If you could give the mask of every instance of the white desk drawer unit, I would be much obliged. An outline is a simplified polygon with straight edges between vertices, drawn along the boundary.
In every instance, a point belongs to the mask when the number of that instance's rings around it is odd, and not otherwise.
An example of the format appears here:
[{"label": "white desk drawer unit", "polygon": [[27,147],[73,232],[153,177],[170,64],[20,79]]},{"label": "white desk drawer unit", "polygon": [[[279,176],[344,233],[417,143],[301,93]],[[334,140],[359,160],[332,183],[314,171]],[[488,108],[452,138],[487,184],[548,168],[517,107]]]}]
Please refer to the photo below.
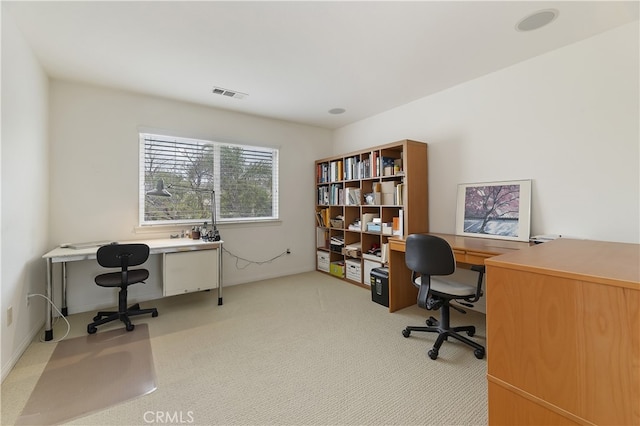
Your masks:
[{"label": "white desk drawer unit", "polygon": [[168,296],[216,288],[218,287],[218,267],[217,250],[202,250],[195,251],[168,253],[163,254],[163,260],[164,264],[163,295]]}]

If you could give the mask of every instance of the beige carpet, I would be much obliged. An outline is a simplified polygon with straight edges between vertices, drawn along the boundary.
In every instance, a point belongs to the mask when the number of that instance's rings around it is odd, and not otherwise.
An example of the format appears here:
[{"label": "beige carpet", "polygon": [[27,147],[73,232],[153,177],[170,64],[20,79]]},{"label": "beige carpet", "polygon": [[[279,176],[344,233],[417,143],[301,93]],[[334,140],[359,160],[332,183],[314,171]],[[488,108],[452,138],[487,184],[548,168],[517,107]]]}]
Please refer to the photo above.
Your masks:
[{"label": "beige carpet", "polygon": [[[408,324],[420,325],[430,313],[413,306],[392,314],[384,307],[372,302],[368,291],[316,272],[302,274],[225,288],[223,306],[218,306],[215,291],[176,296],[152,302],[160,311],[160,316],[146,320],[151,338],[158,388],[152,393],[70,422],[79,425],[143,425],[147,424],[242,425],[479,425],[487,424],[486,360],[476,360],[471,349],[456,341],[445,342],[436,361],[429,359],[427,353],[436,336],[418,332],[405,339],[400,332]],[[35,385],[50,352],[49,345],[37,342],[32,344],[2,385],[2,425],[13,424]],[[473,312],[463,315],[453,311],[452,324],[473,324],[477,327],[476,340],[484,344],[485,330],[484,315]],[[82,335],[92,313],[71,315],[72,336]],[[62,335],[63,324],[57,324],[55,333]]]},{"label": "beige carpet", "polygon": [[149,393],[156,389],[153,358],[146,324],[138,324],[133,332],[127,332],[122,328],[64,340],[56,345],[55,349],[16,423],[20,425],[50,425],[57,424],[107,408]]}]

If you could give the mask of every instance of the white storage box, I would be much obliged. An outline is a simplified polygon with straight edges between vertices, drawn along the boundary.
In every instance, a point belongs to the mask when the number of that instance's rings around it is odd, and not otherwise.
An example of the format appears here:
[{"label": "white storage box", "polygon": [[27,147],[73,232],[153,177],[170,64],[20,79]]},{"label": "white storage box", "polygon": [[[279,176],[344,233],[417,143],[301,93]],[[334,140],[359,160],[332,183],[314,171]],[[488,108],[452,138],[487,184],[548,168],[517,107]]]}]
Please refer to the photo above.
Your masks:
[{"label": "white storage box", "polygon": [[364,273],[362,277],[362,283],[367,285],[371,285],[370,277],[372,269],[377,268],[383,267],[382,263],[366,259],[364,259]]},{"label": "white storage box", "polygon": [[360,260],[346,260],[346,278],[353,281],[360,282],[362,281],[361,272],[361,264]]},{"label": "white storage box", "polygon": [[330,253],[322,251],[317,251],[317,269],[321,271],[328,272],[330,272]]}]

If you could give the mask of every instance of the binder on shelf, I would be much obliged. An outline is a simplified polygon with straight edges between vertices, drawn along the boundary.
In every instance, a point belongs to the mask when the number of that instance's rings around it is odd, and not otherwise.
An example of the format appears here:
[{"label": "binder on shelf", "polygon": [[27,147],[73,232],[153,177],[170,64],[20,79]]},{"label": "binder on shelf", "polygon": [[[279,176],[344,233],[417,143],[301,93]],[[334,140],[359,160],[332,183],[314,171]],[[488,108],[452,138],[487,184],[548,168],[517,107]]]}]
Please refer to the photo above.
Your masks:
[{"label": "binder on shelf", "polygon": [[403,205],[404,197],[403,193],[404,189],[404,183],[400,183],[396,186],[395,191],[396,191],[395,202],[396,205]]},{"label": "binder on shelf", "polygon": [[[403,209],[399,209],[399,214],[398,218],[394,217],[394,229],[393,233],[394,235],[403,236],[404,234],[404,218]],[[397,220],[397,227],[396,224],[396,218]]]}]

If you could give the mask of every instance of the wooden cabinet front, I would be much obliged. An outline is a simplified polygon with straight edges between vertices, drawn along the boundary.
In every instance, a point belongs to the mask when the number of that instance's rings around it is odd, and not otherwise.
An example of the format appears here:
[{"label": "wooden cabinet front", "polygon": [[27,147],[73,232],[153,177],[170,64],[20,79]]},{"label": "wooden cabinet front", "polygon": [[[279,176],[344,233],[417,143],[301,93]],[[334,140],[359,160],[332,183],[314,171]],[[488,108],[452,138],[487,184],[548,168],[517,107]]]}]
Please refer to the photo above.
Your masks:
[{"label": "wooden cabinet front", "polygon": [[[638,248],[628,245],[616,255],[624,258],[610,258],[606,253],[612,249],[611,243],[564,240],[533,247],[515,254],[497,257],[487,260],[487,335],[490,424],[572,424],[623,425],[640,424],[640,284],[634,276],[633,268],[638,269]],[[602,271],[613,271],[611,266],[617,262],[620,267],[615,276],[605,275]]]}]

